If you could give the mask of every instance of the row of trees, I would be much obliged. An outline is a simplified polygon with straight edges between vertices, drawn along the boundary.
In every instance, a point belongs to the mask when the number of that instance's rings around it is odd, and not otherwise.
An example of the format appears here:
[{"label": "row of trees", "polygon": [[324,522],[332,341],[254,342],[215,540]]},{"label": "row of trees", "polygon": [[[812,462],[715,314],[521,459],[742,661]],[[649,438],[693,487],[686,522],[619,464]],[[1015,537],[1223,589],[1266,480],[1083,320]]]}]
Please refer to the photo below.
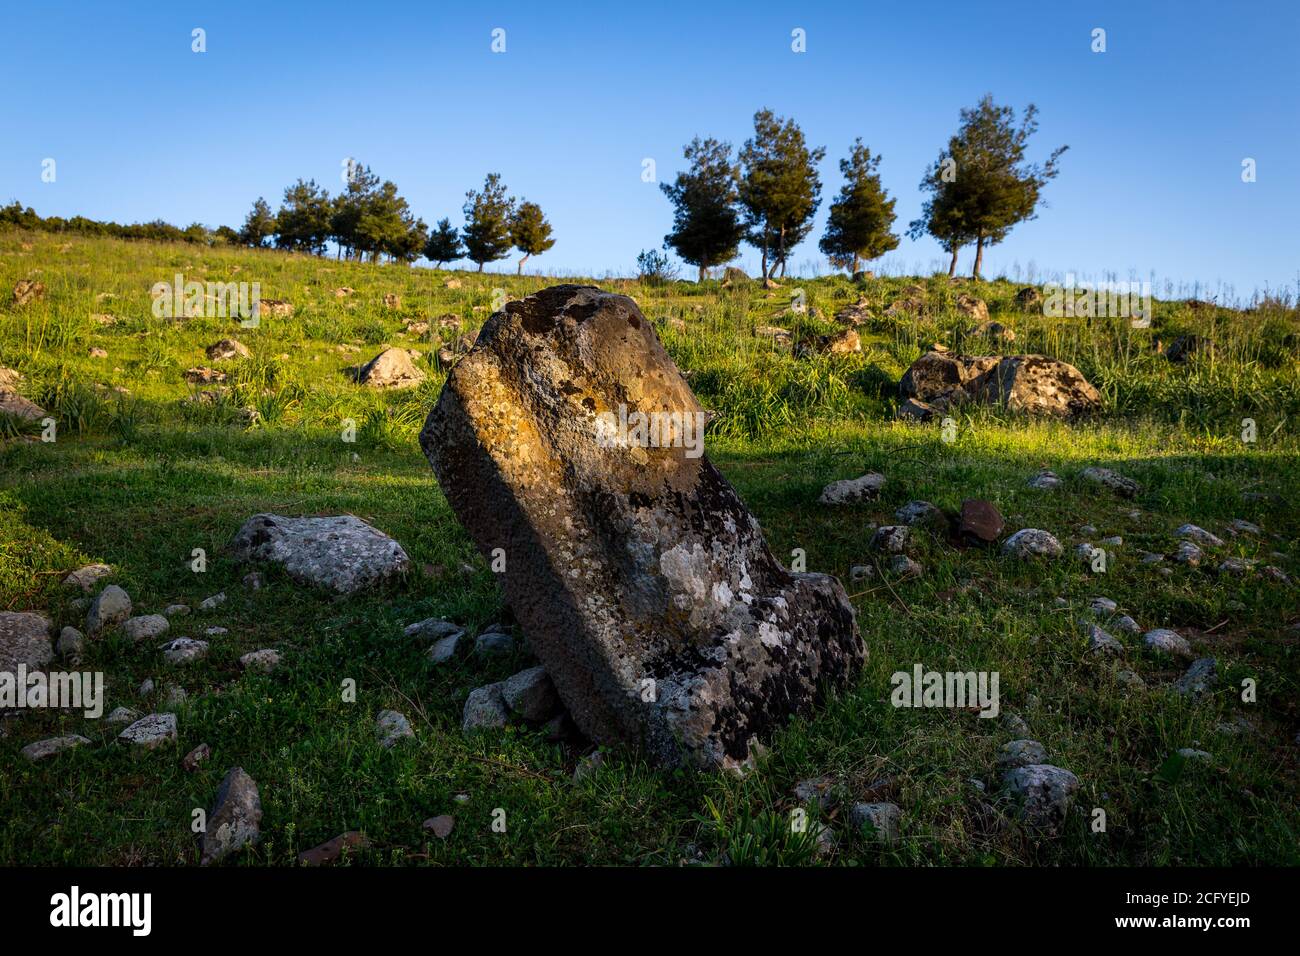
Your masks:
[{"label": "row of trees", "polygon": [[[763,279],[784,274],[790,251],[810,233],[820,203],[822,186],[817,166],[825,157],[824,147],[810,148],[796,123],[764,109],[754,115],[754,136],[746,141],[733,162],[730,143],[696,137],[683,151],[689,167],[660,188],[674,205],[673,229],[663,241],[684,260],[698,267],[701,280],[708,268],[734,260],[743,241],[760,252]],[[958,250],[976,243],[974,277],[979,278],[984,248],[1003,240],[1016,223],[1034,218],[1043,186],[1058,174],[1058,159],[1067,147],[1056,149],[1044,165],[1032,164],[1024,160],[1028,139],[1037,129],[1036,108],[1030,104],[1017,126],[1013,109],[996,105],[988,95],[973,109],[962,109],[960,128],[924,176],[920,188],[929,194],[919,218],[908,225],[912,239],[928,233],[953,255],[949,275],[955,273]],[[879,158],[858,139],[839,166],[845,182],[831,206],[819,247],[837,267],[857,271],[863,261],[875,259],[898,246],[899,237],[892,232],[895,202],[880,185]]]},{"label": "row of trees", "polygon": [[286,190],[281,208],[274,214],[264,198],[257,199],[238,235],[240,242],[253,247],[274,247],[322,254],[330,241],[335,243],[339,258],[378,261],[383,257],[407,264],[423,256],[438,265],[464,257],[476,262],[481,272],[485,264],[505,258],[513,247],[523,254],[518,265],[519,273],[530,256],[542,254],[554,245],[550,226],[538,204],[509,197],[498,173],[488,174],[482,191],[469,190],[464,207],[465,225],[459,232],[447,218],[441,219],[432,231],[413,213],[393,182],[381,179],[366,166],[350,164],[345,189],[333,198],[313,180],[299,180]]},{"label": "row of trees", "polygon": [[208,245],[218,242],[238,243],[238,232],[223,225],[213,230],[198,222],[182,228],[161,220],[125,225],[110,221],[100,221],[81,216],[66,218],[56,216],[42,217],[31,207],[25,207],[17,200],[0,207],[0,226],[11,226],[54,233],[69,233],[92,236],[106,236],[114,238],[156,241],[185,242]]}]

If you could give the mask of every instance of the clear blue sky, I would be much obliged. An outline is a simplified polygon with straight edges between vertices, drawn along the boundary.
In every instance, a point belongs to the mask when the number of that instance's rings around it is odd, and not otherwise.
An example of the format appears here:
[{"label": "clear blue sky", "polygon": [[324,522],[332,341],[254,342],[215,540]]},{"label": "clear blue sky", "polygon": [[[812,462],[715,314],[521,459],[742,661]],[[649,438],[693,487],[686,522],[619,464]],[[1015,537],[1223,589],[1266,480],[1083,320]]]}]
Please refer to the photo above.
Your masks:
[{"label": "clear blue sky", "polygon": [[[991,273],[1035,262],[1039,272],[1229,284],[1243,297],[1260,287],[1296,286],[1300,260],[1300,2],[1212,2],[780,3],[402,4],[232,3],[6,3],[0,49],[0,81],[5,107],[0,145],[0,201],[16,198],[47,215],[239,225],[257,195],[277,205],[284,187],[301,175],[337,189],[343,160],[353,156],[394,181],[426,223],[448,215],[459,226],[465,191],[498,170],[513,193],[539,202],[553,223],[557,244],[529,267],[547,272],[628,273],[639,249],[659,246],[672,221],[669,201],[641,178],[642,158],[655,158],[660,181],[680,168],[682,145],[699,133],[742,143],[762,106],[797,119],[813,144],[827,146],[824,199],[815,231],[790,260],[793,266],[821,259],[815,243],[839,180],[838,163],[856,135],[882,156],[883,183],[898,200],[899,230],[919,212],[921,174],[955,128],[959,111],[986,92],[1019,109],[1032,100],[1042,112],[1034,159],[1063,143],[1071,146],[1038,220],[1020,225],[988,256]],[[943,258],[935,243],[905,239],[892,258],[895,268],[929,268]],[[206,29],[207,53],[190,52],[194,27]],[[1106,29],[1107,52],[1091,53],[1091,30]],[[41,161],[57,159],[57,182],[41,182]],[[794,28],[806,30],[807,53],[790,51]],[[1241,182],[1241,161],[1257,161],[1257,182]],[[492,29],[506,30],[506,53],[491,52]],[[746,247],[742,264],[755,270],[757,256]]]}]

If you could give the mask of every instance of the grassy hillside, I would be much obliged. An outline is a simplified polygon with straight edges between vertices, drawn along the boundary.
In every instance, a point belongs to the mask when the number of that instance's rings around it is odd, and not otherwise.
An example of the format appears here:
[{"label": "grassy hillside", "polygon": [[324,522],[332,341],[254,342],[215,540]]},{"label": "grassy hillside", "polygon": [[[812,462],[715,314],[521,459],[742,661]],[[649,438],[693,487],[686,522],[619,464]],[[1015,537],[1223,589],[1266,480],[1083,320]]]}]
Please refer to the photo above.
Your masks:
[{"label": "grassy hillside", "polygon": [[[1151,330],[1110,319],[1048,319],[1015,306],[1016,285],[997,281],[959,288],[946,278],[786,281],[782,287],[597,282],[636,299],[705,405],[717,411],[708,451],[757,515],[779,557],[803,547],[810,569],[838,574],[852,593],[870,659],[856,688],[777,736],[759,769],[743,778],[651,770],[632,751],[610,751],[597,771],[572,780],[585,751],[519,728],[463,738],[459,718],[469,690],[528,666],[527,656],[432,665],[402,633],[404,624],[442,614],[475,630],[502,615],[495,578],[452,516],[414,439],[444,380],[434,361],[421,387],[390,393],[359,387],[344,371],[392,344],[430,355],[457,334],[436,324],[448,312],[477,329],[503,294],[517,299],[555,280],[427,271],[244,250],[94,240],[0,231],[0,365],[23,373],[22,391],[59,421],[57,442],[24,440],[25,425],[0,425],[0,610],[46,610],[57,628],[83,620],[62,575],[88,561],[107,562],[142,614],[185,603],[196,613],[174,620],[169,638],[224,626],[205,662],[182,669],[113,633],[91,644],[81,667],[107,674],[107,708],[154,709],[135,692],[145,678],[184,687],[178,746],[140,754],[112,741],[116,729],[71,713],[29,712],[0,722],[0,863],[195,864],[190,822],[230,766],[242,765],[261,786],[263,842],[237,862],[279,864],[344,830],[363,829],[373,844],[354,858],[377,863],[656,863],[744,861],[910,864],[1224,864],[1300,862],[1297,589],[1265,574],[1215,575],[1213,565],[1234,554],[1299,576],[1300,317],[1281,302],[1242,312],[1176,302],[1158,302]],[[1074,363],[1103,393],[1105,414],[1079,424],[1031,421],[986,408],[957,415],[956,441],[942,442],[938,425],[895,420],[897,377],[931,343],[980,352],[952,301],[974,291],[1018,337],[1013,351],[1041,352]],[[223,550],[240,523],[257,511],[356,514],[400,541],[419,570],[387,592],[334,601],[268,570],[266,588],[249,590]],[[872,563],[870,533],[912,498],[954,509],[970,496],[996,501],[1012,529],[1042,527],[1060,537],[1068,557],[1034,566],[918,534],[919,578],[850,582],[850,567]],[[1121,685],[1114,665],[1090,659],[1078,622],[1094,595],[1112,598],[1144,628],[1173,627],[1220,666],[1217,691],[1195,704],[1170,689],[1184,666],[1143,653],[1139,639],[1122,637],[1144,689]],[[1076,814],[1058,839],[1031,840],[998,797],[995,758],[1002,743],[1028,735],[1082,780]],[[903,807],[902,841],[887,849],[850,830],[842,807],[828,814],[839,845],[819,858],[786,825],[796,781],[830,774],[849,800],[889,800]],[[292,302],[295,313],[246,329],[230,318],[155,319],[148,289],[179,272],[187,279],[260,282],[262,297]],[[930,669],[999,671],[1003,717],[891,707],[889,675],[919,663]],[[873,309],[860,355],[797,358],[754,329],[778,324],[799,337],[836,330],[830,316],[863,294]],[[1171,553],[1186,521],[1226,538],[1206,568],[1142,564],[1139,552]],[[816,504],[822,485],[870,470],[888,476],[881,502],[844,510]],[[412,745],[383,751],[374,744],[374,715],[386,707],[407,713],[417,732]],[[1104,495],[1077,477],[1086,465],[1108,465],[1142,484],[1134,501]],[[1106,574],[1092,574],[1071,556],[1076,543],[1123,536]],[[94,743],[34,764],[18,754],[26,743],[74,732]],[[926,317],[885,318],[883,307],[914,281],[927,286]],[[1216,343],[1184,365],[1169,362],[1154,345],[1193,332]],[[281,649],[287,665],[265,677],[241,673],[238,656],[265,646]],[[213,363],[203,348],[226,336],[243,342],[251,359]],[[45,283],[44,299],[17,308],[8,293],[21,278]],[[202,365],[228,373],[224,387],[187,384],[184,371]],[[431,838],[420,822],[439,813],[457,818],[450,839]],[[1026,487],[1043,467],[1066,480],[1056,492]],[[203,741],[214,757],[192,773],[180,757]],[[1185,746],[1210,752],[1211,761],[1169,762]],[[1226,534],[1234,518],[1260,525],[1262,536]],[[203,598],[224,590],[229,600],[213,612],[196,610]],[[794,289],[807,295],[809,315],[787,314]],[[1258,682],[1257,703],[1239,699],[1244,678]],[[190,570],[192,549],[206,549],[207,571]],[[1241,441],[1242,419],[1256,420],[1258,441]],[[1104,834],[1088,827],[1094,807],[1107,812]],[[345,678],[358,682],[356,703],[340,700]],[[494,809],[506,810],[507,832],[492,831]],[[411,322],[431,322],[430,335],[406,332]]]}]

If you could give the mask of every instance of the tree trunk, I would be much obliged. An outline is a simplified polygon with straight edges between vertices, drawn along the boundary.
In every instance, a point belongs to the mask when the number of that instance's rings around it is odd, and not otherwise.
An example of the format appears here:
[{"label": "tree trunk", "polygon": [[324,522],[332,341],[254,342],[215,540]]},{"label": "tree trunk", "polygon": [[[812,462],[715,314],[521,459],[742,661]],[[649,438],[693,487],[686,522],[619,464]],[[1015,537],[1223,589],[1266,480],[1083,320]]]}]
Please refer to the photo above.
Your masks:
[{"label": "tree trunk", "polygon": [[980,272],[982,263],[982,255],[985,236],[981,235],[977,237],[977,249],[973,272],[973,279],[979,281],[981,278]]},{"label": "tree trunk", "polygon": [[517,275],[522,275],[522,270],[524,264],[530,256],[529,254],[525,254],[519,261],[518,266]]},{"label": "tree trunk", "polygon": [[698,282],[703,283],[706,278],[706,264],[701,263],[698,268]]},{"label": "tree trunk", "polygon": [[948,274],[949,278],[954,278],[957,265],[959,247],[954,246],[952,250],[951,257],[950,266]]},{"label": "tree trunk", "polygon": [[477,272],[482,273],[484,265],[484,263],[483,262],[479,262]]},{"label": "tree trunk", "polygon": [[761,249],[761,265],[762,277],[765,282],[768,278],[768,260],[766,243],[765,241]]},{"label": "tree trunk", "polygon": [[860,271],[860,256],[855,253],[853,257],[853,264],[852,269],[853,275]]}]

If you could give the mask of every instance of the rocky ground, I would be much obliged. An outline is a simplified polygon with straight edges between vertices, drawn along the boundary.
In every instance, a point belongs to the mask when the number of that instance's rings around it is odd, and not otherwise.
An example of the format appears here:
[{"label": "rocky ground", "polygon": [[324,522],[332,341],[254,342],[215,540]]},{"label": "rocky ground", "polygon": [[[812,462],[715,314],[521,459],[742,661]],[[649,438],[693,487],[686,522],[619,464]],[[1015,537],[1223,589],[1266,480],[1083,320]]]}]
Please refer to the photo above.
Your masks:
[{"label": "rocky ground", "polygon": [[[751,765],[729,774],[662,769],[637,748],[592,745],[573,724],[502,594],[498,576],[455,519],[414,439],[446,376],[501,296],[519,298],[547,283],[320,261],[299,257],[82,241],[0,234],[4,437],[0,458],[0,651],[8,665],[102,671],[107,683],[103,716],[25,709],[0,719],[0,860],[10,863],[559,863],[1021,863],[1120,864],[1297,862],[1297,550],[1294,313],[1215,313],[1216,345],[1170,360],[1165,345],[1200,328],[1202,309],[1164,303],[1143,335],[1025,312],[1017,285],[833,279],[767,289],[743,281],[662,287],[599,283],[634,297],[713,420],[707,453],[756,517],[779,561],[838,576],[855,608],[868,659],[849,687],[761,742]],[[224,318],[153,319],[147,288],[178,270],[216,278],[257,277],[284,305],[255,329]],[[999,674],[999,713],[894,705],[892,677],[914,669]],[[1048,355],[1071,369],[1046,392],[1041,363],[969,363],[949,382],[945,355]],[[40,441],[42,417],[58,420],[56,440]]]}]

